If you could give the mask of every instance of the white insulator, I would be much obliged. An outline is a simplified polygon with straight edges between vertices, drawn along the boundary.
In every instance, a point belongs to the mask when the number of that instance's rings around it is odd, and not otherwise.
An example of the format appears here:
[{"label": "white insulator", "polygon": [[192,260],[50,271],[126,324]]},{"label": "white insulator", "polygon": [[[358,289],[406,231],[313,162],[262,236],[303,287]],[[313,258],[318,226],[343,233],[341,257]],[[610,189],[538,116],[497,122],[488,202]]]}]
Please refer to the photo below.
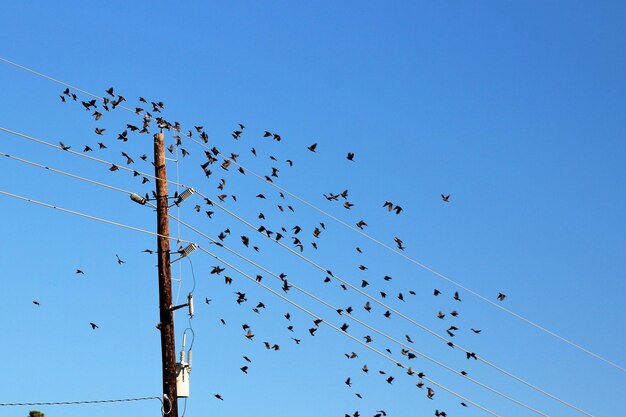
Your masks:
[{"label": "white insulator", "polygon": [[194,312],[193,296],[192,293],[189,293],[187,299],[188,297],[188,305],[189,315],[192,319],[193,318]]},{"label": "white insulator", "polygon": [[147,200],[143,197],[135,193],[131,193],[130,196],[131,200],[139,204],[144,205],[146,204]]},{"label": "white insulator", "polygon": [[177,206],[196,192],[195,191],[193,188],[188,188],[180,194],[179,195],[175,202],[175,203]]}]

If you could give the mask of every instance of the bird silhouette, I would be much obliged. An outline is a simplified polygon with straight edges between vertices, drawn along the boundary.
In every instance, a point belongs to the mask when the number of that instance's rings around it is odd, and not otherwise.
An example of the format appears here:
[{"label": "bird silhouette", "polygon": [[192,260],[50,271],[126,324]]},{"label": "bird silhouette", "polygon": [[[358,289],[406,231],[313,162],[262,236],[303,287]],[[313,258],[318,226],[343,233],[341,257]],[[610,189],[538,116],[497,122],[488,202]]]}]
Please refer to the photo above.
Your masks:
[{"label": "bird silhouette", "polygon": [[96,329],[100,327],[96,324],[92,322],[89,323],[94,331]]}]

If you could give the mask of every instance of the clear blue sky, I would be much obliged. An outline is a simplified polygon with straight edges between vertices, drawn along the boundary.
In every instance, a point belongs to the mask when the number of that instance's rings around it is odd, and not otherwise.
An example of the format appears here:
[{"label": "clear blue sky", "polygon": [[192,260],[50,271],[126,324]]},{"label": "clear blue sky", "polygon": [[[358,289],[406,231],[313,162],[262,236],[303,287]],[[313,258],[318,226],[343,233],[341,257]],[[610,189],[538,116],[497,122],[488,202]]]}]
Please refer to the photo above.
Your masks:
[{"label": "clear blue sky", "polygon": [[[198,2],[10,2],[3,5],[0,56],[101,96],[111,85],[134,109],[140,96],[165,103],[164,118],[181,123],[185,131],[202,124],[210,144],[263,176],[280,169],[276,183],[352,225],[363,218],[368,234],[393,247],[395,236],[404,242],[406,254],[494,301],[500,291],[509,295],[501,305],[625,367],[626,181],[626,3],[615,1],[489,1],[433,0],[408,2],[268,2],[242,1]],[[0,257],[3,267],[0,355],[6,360],[0,403],[128,398],[161,395],[156,257],[140,252],[156,246],[154,237],[66,214],[1,195],[4,241]],[[193,288],[196,301],[194,360],[186,416],[316,416],[373,415],[382,408],[391,416],[433,415],[437,408],[452,417],[489,415],[438,388],[432,402],[399,367],[325,326],[310,337],[311,318],[229,269],[231,287],[209,271],[219,262],[198,251],[174,266],[174,292],[181,304]],[[455,324],[455,341],[503,369],[596,416],[619,415],[626,386],[625,373],[526,324],[462,290],[460,303],[451,297],[459,289],[302,204],[250,176],[213,166],[209,181],[198,166],[206,160],[201,146],[185,141],[188,157],[168,164],[169,176],[215,199],[220,179],[225,178],[226,207],[256,225],[289,230],[284,241],[291,247],[292,226],[301,225],[304,255],[356,285],[367,279],[369,294],[388,293],[387,304],[441,335]],[[213,237],[230,227],[226,244],[278,274],[284,271],[292,282],[341,308],[353,306],[355,316],[401,340],[409,334],[418,350],[550,416],[575,416],[579,413],[450,348],[426,332],[375,305],[370,314],[363,309],[366,299],[352,291],[342,291],[337,282],[323,283],[324,274],[214,207],[210,209],[197,194],[172,213]],[[133,169],[151,174],[152,166],[137,156],[153,152],[150,136],[131,134],[128,143],[115,140],[127,123],[142,124],[139,117],[117,109],[96,122],[79,102],[61,103],[62,86],[0,61],[0,126],[80,151],[86,144],[94,148],[93,156],[125,166],[124,150],[136,160]],[[154,232],[154,212],[131,202],[126,195],[1,157],[2,190]],[[152,188],[126,173],[0,131],[0,151],[141,194]],[[503,417],[537,415],[423,359],[406,360],[398,346],[352,322],[348,332],[359,339],[372,334],[374,349],[390,349],[394,358]],[[27,415],[29,409],[41,409],[48,416],[159,416],[157,400],[109,405],[0,407],[0,417]],[[279,282],[172,221],[172,233],[207,248],[282,293]],[[350,321],[292,290],[287,295],[335,325]],[[350,211],[322,196],[349,189]],[[183,309],[176,313],[177,346],[188,323]],[[381,208],[387,199],[404,208],[398,216]],[[230,136],[240,122],[247,125],[239,141]],[[240,235],[247,235],[260,252],[242,246]],[[249,323],[256,337],[248,342],[241,326]],[[282,135],[281,143],[262,137],[265,130]],[[235,291],[245,292],[249,301],[237,306]],[[318,239],[311,234],[320,221],[327,226]],[[279,352],[265,350],[263,341],[282,346]],[[261,300],[268,307],[258,315],[251,310]],[[287,331],[286,313],[291,312],[294,333]],[[276,204],[295,208],[281,213]],[[107,128],[101,138],[93,128]],[[315,154],[306,149],[318,142]],[[345,359],[354,350],[359,358]]]}]

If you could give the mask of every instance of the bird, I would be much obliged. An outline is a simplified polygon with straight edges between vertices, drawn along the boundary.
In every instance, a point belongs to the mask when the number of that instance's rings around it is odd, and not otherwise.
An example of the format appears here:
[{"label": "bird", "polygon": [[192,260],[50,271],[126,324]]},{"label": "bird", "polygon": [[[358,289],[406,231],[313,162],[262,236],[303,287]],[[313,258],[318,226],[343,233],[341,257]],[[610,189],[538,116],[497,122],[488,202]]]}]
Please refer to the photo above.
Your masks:
[{"label": "bird", "polygon": [[249,329],[246,334],[245,337],[249,340],[253,340],[254,335],[251,330],[252,329]]},{"label": "bird", "polygon": [[351,383],[351,379],[349,376],[344,383],[350,387],[352,386]]},{"label": "bird", "polygon": [[71,149],[71,146],[66,146],[63,142],[59,142],[59,144],[62,149],[63,150],[67,151],[67,150]]},{"label": "bird", "polygon": [[432,400],[435,394],[435,392],[432,388],[428,387],[427,388],[427,397]]},{"label": "bird", "polygon": [[350,152],[348,153],[346,158],[351,161],[354,161],[354,156],[355,154]]},{"label": "bird", "polygon": [[441,198],[443,202],[449,202],[450,196],[452,195],[448,194],[448,195],[441,194]]},{"label": "bird", "polygon": [[92,322],[90,322],[90,324],[93,330],[97,329],[98,328],[100,327],[96,324]]},{"label": "bird", "polygon": [[108,147],[102,142],[98,142],[99,148],[100,149],[105,149]]},{"label": "bird", "polygon": [[442,313],[442,311],[439,311],[437,315],[437,316],[439,319],[443,319],[445,318],[445,314]]},{"label": "bird", "polygon": [[38,300],[34,300],[31,302],[35,305],[40,306],[40,302]]},{"label": "bird", "polygon": [[434,289],[433,295],[436,296],[437,296],[442,293],[437,289]]},{"label": "bird", "polygon": [[389,376],[386,380],[386,381],[388,384],[392,384],[392,382],[395,378],[393,376]]},{"label": "bird", "polygon": [[473,352],[466,352],[466,357],[467,359],[474,358],[476,361],[477,359],[477,357],[475,353]]},{"label": "bird", "polygon": [[224,401],[223,397],[219,394],[214,394],[214,397],[222,401]]},{"label": "bird", "polygon": [[88,152],[93,151],[93,149],[87,145],[86,144],[83,150],[83,152]]},{"label": "bird", "polygon": [[123,261],[117,254],[115,255],[117,259],[117,263],[120,264],[120,265],[125,263],[125,261]]},{"label": "bird", "polygon": [[313,143],[313,144],[307,147],[308,150],[312,152],[316,152],[317,143]]},{"label": "bird", "polygon": [[461,301],[458,291],[457,290],[454,294],[454,297],[453,298],[458,301]]},{"label": "bird", "polygon": [[369,370],[367,364],[364,364],[362,368],[362,371],[366,373],[368,373]]},{"label": "bird", "polygon": [[205,302],[206,304],[210,304],[212,300],[210,299],[207,298],[209,297],[205,297]]},{"label": "bird", "polygon": [[479,334],[482,332],[480,331],[482,330],[478,329],[471,328],[471,331],[477,334]]},{"label": "bird", "polygon": [[362,230],[363,230],[364,226],[367,226],[367,223],[365,221],[361,220],[355,225],[358,227]]},{"label": "bird", "polygon": [[504,299],[508,296],[505,294],[500,292],[497,297],[498,300],[503,301],[504,301]]},{"label": "bird", "polygon": [[102,135],[102,133],[107,129],[105,128],[97,128],[97,126],[95,129],[95,133],[98,135]]},{"label": "bird", "polygon": [[78,274],[84,274],[84,272],[82,270],[78,269],[76,269],[75,273]]},{"label": "bird", "polygon": [[249,372],[247,372],[248,370],[248,366],[244,366],[240,368],[241,371],[246,374]]},{"label": "bird", "polygon": [[122,155],[123,156],[127,158],[127,162],[125,163],[129,164],[134,163],[134,161],[127,153],[122,151],[121,153]]}]

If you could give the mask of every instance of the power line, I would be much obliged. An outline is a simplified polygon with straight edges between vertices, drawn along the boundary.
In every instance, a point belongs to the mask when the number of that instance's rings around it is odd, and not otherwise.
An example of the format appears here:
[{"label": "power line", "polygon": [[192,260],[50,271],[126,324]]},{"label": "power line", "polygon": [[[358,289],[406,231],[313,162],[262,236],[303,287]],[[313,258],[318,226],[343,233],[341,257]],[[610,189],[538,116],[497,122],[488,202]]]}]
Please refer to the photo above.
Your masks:
[{"label": "power line", "polygon": [[[469,350],[455,343],[409,317],[383,302],[365,292],[356,286],[336,275],[329,272],[332,272],[289,247],[261,232],[255,226],[204,195],[200,192],[196,191],[198,195],[210,201],[215,206],[238,220],[266,238],[276,243],[280,246],[302,259],[313,266],[326,273],[367,298],[399,316],[407,321],[448,344],[451,344],[466,353],[474,353]],[[482,362],[496,370],[541,393],[575,410],[587,415],[592,416],[590,414],[549,393],[542,389],[507,371],[476,355],[477,360]]]},{"label": "power line", "polygon": [[[34,142],[43,145],[67,152],[67,153],[78,156],[107,165],[116,165],[118,169],[130,172],[137,172],[141,175],[158,181],[161,180],[152,174],[137,171],[122,165],[118,165],[108,161],[104,160],[82,153],[74,151],[70,149],[65,149],[58,145],[18,132],[8,129],[4,127],[0,126],[0,130],[5,132]],[[170,183],[176,185],[183,185],[169,180],[164,180]]]},{"label": "power line", "polygon": [[[432,362],[456,374],[464,377],[474,383],[488,390],[538,414],[545,416],[545,414],[486,385],[472,378],[463,375],[458,371],[399,341],[383,332],[352,316],[351,314],[342,312],[341,314],[369,329],[399,345]],[[217,241],[196,228],[183,221],[178,217],[171,215],[169,216],[178,223],[197,233],[226,250],[274,277],[280,280],[282,279],[277,274],[267,269],[225,245]],[[69,176],[73,178],[89,182],[107,188],[126,193],[131,193],[125,190],[92,180],[39,164],[20,158],[14,157],[0,152],[0,154],[31,165],[49,170],[53,172]],[[339,311],[336,307],[328,303],[322,299],[293,284],[293,281],[290,286],[334,311]],[[193,265],[191,265],[194,282],[195,289],[195,276],[193,273]],[[193,333],[190,321],[190,328]],[[191,259],[187,258],[191,262]]]},{"label": "power line", "polygon": [[[153,232],[128,225],[90,215],[80,212],[64,208],[50,204],[12,193],[0,190],[0,194],[31,203],[64,212],[70,214],[111,225],[126,229],[135,231],[153,236],[166,237],[166,236]],[[187,243],[192,243],[191,241],[185,240],[180,241]],[[171,239],[176,239],[172,237],[168,237]]]},{"label": "power line", "polygon": [[33,406],[56,405],[78,405],[87,404],[108,403],[131,402],[135,401],[154,400],[159,400],[162,404],[162,399],[159,397],[140,397],[136,398],[117,399],[95,400],[73,401],[49,402],[34,402],[12,403],[0,403],[0,407],[21,406]]},{"label": "power line", "polygon": [[[461,345],[454,344],[449,340],[401,313],[339,277],[332,275],[337,279],[371,300],[381,305],[413,324],[450,345],[455,346],[466,353],[472,353]],[[564,405],[589,416],[591,415],[583,410],[559,398],[503,369],[481,357],[476,356],[478,360],[506,375],[547,396],[559,402]],[[329,272],[314,262],[281,243],[258,231],[258,229],[243,219],[206,197],[200,191],[198,194],[214,205],[245,224],[265,237],[277,243],[284,248],[295,254],[324,272]],[[259,268],[264,270],[276,277],[276,275],[217,241],[205,234],[182,221],[179,218],[169,215],[179,223],[208,239],[227,250]],[[54,172],[70,176],[74,178],[83,180],[119,191],[131,193],[127,191],[62,171],[54,169],[19,158],[12,158],[21,162],[25,162],[38,167],[48,169]],[[54,147],[62,150],[62,148],[44,141],[15,132],[0,127],[0,130],[4,130],[35,141],[39,143]],[[473,382],[484,387],[533,411],[535,410],[477,381],[468,378]],[[88,158],[102,163],[109,164],[109,162],[75,152],[73,154]],[[418,351],[411,349],[415,353],[428,359],[435,363],[439,364],[436,360],[432,359]],[[326,302],[298,288],[299,290],[322,303]],[[372,328],[372,330],[394,341],[394,339]],[[170,180],[166,180],[168,183],[179,184]],[[0,155],[10,156],[0,152]],[[459,374],[459,372],[450,368],[454,372]],[[358,322],[358,320],[348,315],[350,317]]]},{"label": "power line", "polygon": [[[540,415],[547,416],[547,415],[491,387],[463,374],[456,370],[438,361],[381,331],[366,323],[346,312],[341,311],[331,304],[294,284],[293,281],[289,281],[289,286],[329,308],[350,319],[360,324],[366,328],[409,350],[433,363],[450,371],[500,396]],[[282,281],[279,275],[271,271],[259,264],[242,255],[238,252],[219,242],[190,225],[176,218],[171,217],[184,226],[206,238],[215,244],[274,277]],[[563,403],[587,415],[591,415],[559,399]]]},{"label": "power line", "polygon": [[103,187],[107,188],[124,193],[131,194],[131,192],[123,189],[93,180],[73,174],[63,171],[44,165],[40,164],[18,157],[11,155],[5,153],[0,151],[0,156],[2,156],[24,163],[34,166],[73,178]]},{"label": "power line", "polygon": [[[254,278],[239,269],[231,264],[225,261],[209,251],[199,246],[199,249],[228,267],[232,269],[252,282],[262,287],[302,311],[329,327],[390,361],[399,367],[406,369],[410,368],[405,365],[355,337],[343,331],[339,328],[329,323],[300,305],[258,281]],[[436,385],[455,396],[463,400],[468,402],[486,412],[497,417],[497,414],[449,389],[425,376],[422,376],[421,378]]]},{"label": "power line", "polygon": [[[457,282],[446,275],[433,269],[356,228],[348,223],[330,214],[304,199],[276,184],[271,181],[267,181],[264,177],[246,168],[236,161],[231,159],[234,164],[240,168],[273,187],[294,198],[304,204],[344,226],[370,240],[380,246],[400,256],[423,269],[457,287],[494,306],[512,316],[556,338],[561,341],[586,353],[626,373],[626,368],[625,368],[610,360],[593,352],[521,315],[510,310],[482,295],[477,292],[472,290]],[[104,98],[84,90],[1,57],[0,60],[4,62],[31,73],[38,76],[98,99]],[[142,113],[138,113],[134,110],[120,104],[119,107],[133,114],[140,114],[145,117]],[[184,135],[195,143],[204,148],[209,149],[206,145],[196,140],[190,136]],[[229,159],[229,158],[218,152],[220,156]]]},{"label": "power line", "polygon": [[[398,366],[408,370],[408,367],[351,335],[347,334],[337,327],[325,321],[318,316],[296,303],[263,284],[257,281],[253,278],[229,263],[223,260],[201,246],[197,248],[206,253],[247,278],[253,282],[269,291],[275,295],[293,305],[316,319],[321,319],[323,323],[349,338],[389,360]],[[67,213],[91,219],[97,221],[136,231],[155,236],[165,237],[157,233],[141,229],[78,212],[58,207],[53,205],[10,193],[0,190],[0,194],[50,208],[58,209]],[[432,383],[463,400],[492,415],[498,417],[498,415],[484,407],[468,399],[425,376],[421,378]],[[103,402],[113,402],[118,400],[97,400]],[[189,240],[185,242],[191,243]]]}]

